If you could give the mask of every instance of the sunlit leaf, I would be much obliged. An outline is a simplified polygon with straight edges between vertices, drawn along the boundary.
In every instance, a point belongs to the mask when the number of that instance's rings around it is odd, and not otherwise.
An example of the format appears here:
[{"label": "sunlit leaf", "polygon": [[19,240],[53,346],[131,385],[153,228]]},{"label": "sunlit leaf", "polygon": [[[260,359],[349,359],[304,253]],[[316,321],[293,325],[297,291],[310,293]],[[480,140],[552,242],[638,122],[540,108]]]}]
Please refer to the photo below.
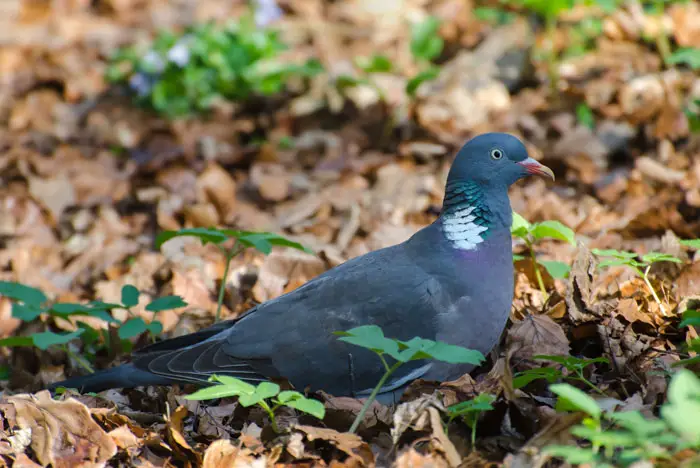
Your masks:
[{"label": "sunlit leaf", "polygon": [[323,419],[325,416],[325,408],[322,402],[316,400],[307,398],[299,392],[291,391],[281,391],[277,397],[279,401],[285,405],[314,416],[319,419]]},{"label": "sunlit leaf", "polygon": [[0,281],[0,296],[8,297],[17,301],[20,301],[29,306],[39,307],[49,299],[45,295],[41,290],[16,282]]},{"label": "sunlit leaf", "polygon": [[559,400],[557,408],[573,409],[584,412],[595,419],[600,419],[602,411],[596,401],[587,394],[581,390],[568,384],[552,384],[549,388],[554,393],[559,396]]},{"label": "sunlit leaf", "polygon": [[552,238],[568,242],[573,245],[576,245],[574,232],[568,227],[557,221],[544,221],[539,223],[535,223],[530,229],[530,233],[536,240],[548,238]]},{"label": "sunlit leaf", "polygon": [[52,346],[57,345],[65,344],[69,342],[83,334],[85,330],[83,329],[79,329],[69,333],[56,333],[49,331],[38,333],[31,335],[34,345],[41,350],[45,350]]},{"label": "sunlit leaf", "polygon": [[539,260],[538,263],[543,265],[552,278],[559,279],[564,279],[568,277],[571,268],[567,263],[556,261]]},{"label": "sunlit leaf", "polygon": [[147,311],[154,312],[158,312],[166,310],[171,310],[187,306],[188,304],[180,296],[174,295],[164,296],[156,299],[149,303],[145,308]]},{"label": "sunlit leaf", "polygon": [[201,240],[203,244],[211,243],[218,244],[225,242],[229,237],[220,230],[213,228],[187,228],[176,231],[165,231],[158,234],[155,242],[156,248],[160,248],[164,243],[173,238],[178,237],[196,237]]},{"label": "sunlit leaf", "polygon": [[138,290],[135,286],[129,284],[122,286],[121,295],[121,301],[124,306],[128,308],[135,306],[138,304],[140,292]]}]

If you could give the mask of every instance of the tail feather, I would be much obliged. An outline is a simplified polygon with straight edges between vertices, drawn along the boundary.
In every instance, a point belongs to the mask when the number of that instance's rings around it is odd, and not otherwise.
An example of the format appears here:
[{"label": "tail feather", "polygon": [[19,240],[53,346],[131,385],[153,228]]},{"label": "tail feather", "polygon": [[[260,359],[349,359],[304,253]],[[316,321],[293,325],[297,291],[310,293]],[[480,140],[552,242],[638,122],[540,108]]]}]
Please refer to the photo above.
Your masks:
[{"label": "tail feather", "polygon": [[99,392],[113,388],[132,388],[140,386],[157,385],[166,385],[174,383],[174,381],[166,377],[138,369],[132,364],[127,364],[96,372],[92,374],[70,378],[66,380],[54,383],[48,386],[49,391],[54,391],[59,387],[78,389],[81,393],[90,392]]}]

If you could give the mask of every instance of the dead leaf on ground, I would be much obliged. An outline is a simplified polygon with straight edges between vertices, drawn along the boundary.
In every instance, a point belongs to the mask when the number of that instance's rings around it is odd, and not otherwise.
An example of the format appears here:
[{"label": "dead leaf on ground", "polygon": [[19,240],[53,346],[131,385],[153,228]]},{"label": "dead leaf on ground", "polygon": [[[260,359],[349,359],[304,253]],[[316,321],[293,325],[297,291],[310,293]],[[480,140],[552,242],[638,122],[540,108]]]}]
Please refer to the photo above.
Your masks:
[{"label": "dead leaf on ground", "polygon": [[87,407],[73,398],[62,401],[54,401],[48,391],[42,391],[34,395],[21,394],[0,399],[0,412],[11,421],[10,427],[31,431],[31,441],[29,445],[37,459],[42,464],[65,468],[85,463],[103,464],[117,453],[117,446],[110,436],[94,422]]},{"label": "dead leaf on ground", "polygon": [[361,437],[355,434],[343,433],[330,429],[304,425],[296,425],[292,427],[294,431],[300,431],[308,442],[308,447],[316,452],[319,450],[318,442],[323,442],[329,444],[347,455],[352,461],[352,466],[371,466],[374,462],[374,456],[368,444],[363,441]]},{"label": "dead leaf on ground", "polygon": [[546,315],[528,315],[522,320],[514,324],[507,333],[506,345],[509,355],[514,365],[517,361],[530,359],[535,355],[558,355],[565,356],[569,355],[569,341],[562,327]]}]

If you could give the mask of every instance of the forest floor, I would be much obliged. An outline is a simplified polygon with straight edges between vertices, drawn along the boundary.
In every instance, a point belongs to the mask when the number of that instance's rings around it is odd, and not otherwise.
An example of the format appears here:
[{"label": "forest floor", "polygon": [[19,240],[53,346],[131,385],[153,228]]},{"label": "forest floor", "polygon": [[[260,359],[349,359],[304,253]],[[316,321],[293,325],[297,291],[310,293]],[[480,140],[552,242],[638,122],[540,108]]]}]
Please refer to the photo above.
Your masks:
[{"label": "forest floor", "polygon": [[[184,399],[191,387],[112,390],[96,395],[67,394],[56,399],[41,391],[47,384],[81,372],[78,354],[95,370],[128,361],[128,351],[151,341],[146,332],[117,347],[79,339],[53,345],[4,340],[0,353],[0,466],[230,466],[441,466],[541,466],[552,458],[542,448],[552,444],[578,444],[592,454],[596,450],[568,431],[585,417],[559,409],[549,383],[567,382],[592,396],[605,412],[636,411],[649,420],[659,417],[677,361],[694,357],[695,327],[680,325],[684,312],[691,321],[700,296],[700,245],[680,240],[700,239],[700,3],[668,2],[660,12],[634,0],[611,10],[582,4],[558,13],[548,30],[537,14],[510,3],[445,0],[338,1],[298,0],[279,2],[284,14],[270,25],[290,48],[280,56],[291,61],[318,59],[324,72],[275,94],[217,108],[210,114],[169,119],[141,106],[105,79],[111,55],[121,46],[147,43],[161,29],[179,31],[190,23],[237,17],[248,9],[244,3],[215,0],[5,0],[0,7],[0,278],[38,288],[53,303],[120,302],[125,284],[142,292],[135,307],[110,311],[118,324],[139,316],[148,325],[155,317],[145,306],[158,296],[179,295],[188,306],[157,312],[164,336],[177,336],[213,324],[226,258],[216,246],[188,238],[157,250],[154,239],[162,231],[214,226],[279,233],[310,248],[315,255],[276,246],[268,256],[252,248],[233,258],[226,282],[221,318],[233,318],[254,305],[294,289],[320,273],[355,256],[401,242],[439,215],[447,171],[456,151],[468,137],[490,130],[520,135],[532,156],[555,170],[556,183],[530,179],[511,188],[512,209],[530,222],[557,221],[575,231],[575,243],[548,237],[531,240],[545,292],[539,286],[526,241],[515,236],[516,284],[511,320],[498,351],[472,375],[448,383],[415,382],[398,410],[376,405],[357,435],[346,432],[361,403],[324,394],[327,415],[323,421],[291,411],[280,412],[281,435],[272,432],[264,412],[238,405],[233,398],[210,404]],[[0,296],[0,339],[75,332],[78,320],[116,337],[118,327],[93,316],[41,313],[28,320],[9,297]],[[410,49],[414,24],[432,16],[439,20],[440,51],[428,60],[439,73],[409,94],[406,84],[426,66]],[[447,426],[443,408],[487,393],[495,398],[478,417],[476,445],[472,447],[470,423],[457,419]],[[664,455],[641,457],[666,466],[697,463],[697,453],[677,444],[663,445]],[[392,66],[365,74],[356,63],[379,53]],[[608,266],[594,249],[633,253]],[[547,369],[533,382],[513,384],[530,369]],[[613,455],[601,453],[597,463],[628,466]],[[539,355],[563,356],[563,363],[532,359]]]}]

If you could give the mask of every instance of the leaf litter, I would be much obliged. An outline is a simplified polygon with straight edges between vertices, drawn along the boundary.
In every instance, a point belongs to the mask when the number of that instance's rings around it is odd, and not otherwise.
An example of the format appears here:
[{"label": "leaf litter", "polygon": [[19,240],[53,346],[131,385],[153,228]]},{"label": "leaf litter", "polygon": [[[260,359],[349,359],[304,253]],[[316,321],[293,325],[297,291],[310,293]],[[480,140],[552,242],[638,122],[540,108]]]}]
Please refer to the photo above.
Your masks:
[{"label": "leaf litter", "polygon": [[[122,286],[133,283],[144,295],[131,312],[147,321],[152,315],[144,308],[150,299],[171,294],[183,296],[189,307],[158,313],[165,333],[180,335],[213,323],[218,282],[227,284],[222,317],[231,319],[255,304],[287,292],[342,261],[403,240],[436,217],[452,153],[470,134],[497,129],[523,136],[532,155],[554,168],[559,181],[554,187],[534,180],[510,189],[514,210],[532,222],[556,219],[575,231],[578,245],[546,240],[535,246],[537,259],[572,265],[566,279],[543,274],[549,297],[541,295],[531,262],[518,260],[512,322],[490,365],[457,381],[441,384],[414,382],[397,410],[376,404],[358,436],[343,432],[361,405],[325,395],[329,417],[325,424],[290,413],[288,436],[271,435],[261,414],[228,401],[207,408],[181,399],[184,389],[113,390],[94,397],[68,394],[55,401],[40,388],[73,372],[76,362],[61,349],[0,348],[0,367],[13,371],[0,381],[0,465],[272,466],[289,463],[306,466],[487,466],[542,466],[545,446],[572,440],[568,431],[582,416],[554,411],[554,395],[544,386],[513,388],[513,374],[546,365],[532,357],[545,354],[609,361],[592,365],[589,376],[612,400],[653,415],[667,394],[667,374],[680,359],[696,355],[683,346],[698,336],[695,327],[679,328],[681,317],[700,293],[700,252],[677,241],[700,237],[700,142],[691,111],[700,97],[700,78],[689,66],[669,62],[647,41],[663,30],[678,47],[700,48],[700,8],[695,2],[673,3],[659,16],[648,14],[636,1],[611,13],[575,8],[563,14],[553,46],[561,55],[555,93],[547,79],[549,64],[538,57],[545,34],[522,15],[498,25],[479,17],[469,1],[279,2],[285,13],[276,23],[296,57],[318,57],[328,72],[311,79],[309,87],[266,102],[219,110],[204,118],[164,119],[135,106],[103,79],[110,53],[120,46],[149,40],[159,28],[180,28],[187,22],[238,16],[246,10],[243,2],[130,0],[47,2],[9,0],[0,7],[2,90],[0,94],[0,255],[0,280],[23,282],[63,302],[118,301]],[[211,226],[280,232],[311,247],[317,257],[278,248],[268,257],[249,251],[235,259],[225,279],[223,255],[213,246],[177,239],[158,252],[152,248],[154,237],[164,230]],[[413,99],[402,90],[421,66],[409,54],[410,30],[406,25],[430,15],[441,19],[439,33],[446,44],[436,79],[421,84]],[[480,420],[476,447],[470,447],[465,425],[442,427],[442,404],[422,404],[420,393],[436,394],[451,405],[487,392],[499,398]],[[601,268],[591,249],[667,253],[683,262],[652,264],[649,280],[660,299],[657,303],[644,280],[625,267]],[[10,301],[0,296],[0,339],[53,329],[71,332],[77,323],[44,315],[32,324],[13,319]],[[334,84],[341,73],[360,74],[354,59],[382,52],[394,67],[344,94]],[[566,51],[581,46],[565,30],[588,16],[600,22],[601,33],[577,55]],[[124,361],[119,349],[97,355],[99,368]],[[104,321],[85,319],[92,327],[108,329]],[[514,252],[527,255],[517,241]]]}]

